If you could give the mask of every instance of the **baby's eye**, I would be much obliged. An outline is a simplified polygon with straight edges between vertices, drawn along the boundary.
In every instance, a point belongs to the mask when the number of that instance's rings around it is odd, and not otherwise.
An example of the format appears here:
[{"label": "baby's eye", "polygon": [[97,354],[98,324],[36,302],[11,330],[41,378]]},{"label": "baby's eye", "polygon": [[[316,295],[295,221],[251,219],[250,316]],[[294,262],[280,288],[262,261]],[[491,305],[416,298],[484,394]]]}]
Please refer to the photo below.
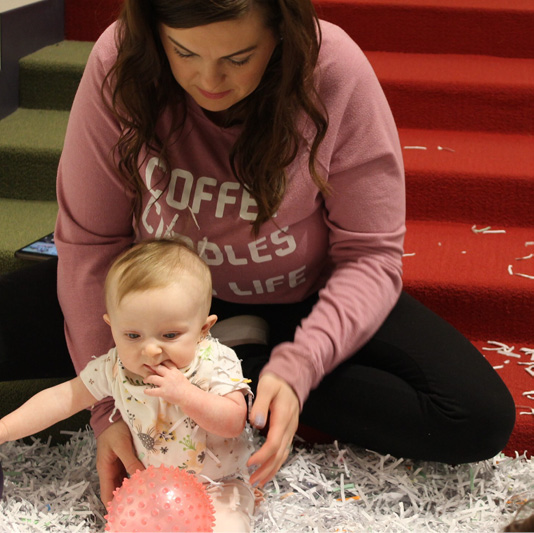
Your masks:
[{"label": "baby's eye", "polygon": [[140,335],[135,333],[127,333],[126,336],[130,339],[136,339],[140,337]]},{"label": "baby's eye", "polygon": [[163,337],[167,339],[173,339],[177,337],[179,335],[176,333],[168,333],[163,335]]}]

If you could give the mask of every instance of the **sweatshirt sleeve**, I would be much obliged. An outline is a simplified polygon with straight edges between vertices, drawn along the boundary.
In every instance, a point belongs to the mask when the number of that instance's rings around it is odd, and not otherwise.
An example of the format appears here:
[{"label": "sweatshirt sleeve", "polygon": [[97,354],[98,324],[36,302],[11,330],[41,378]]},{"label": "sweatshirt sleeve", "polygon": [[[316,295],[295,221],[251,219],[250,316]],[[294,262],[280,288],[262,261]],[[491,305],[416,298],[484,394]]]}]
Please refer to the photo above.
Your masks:
[{"label": "sweatshirt sleeve", "polygon": [[272,372],[286,380],[294,389],[302,407],[312,389],[318,386],[323,377],[362,347],[379,328],[397,301],[402,288],[402,258],[405,227],[405,199],[403,163],[396,127],[384,94],[370,65],[359,48],[341,29],[326,24],[318,75],[319,92],[329,114],[329,129],[320,151],[319,162],[331,188],[331,193],[325,197],[324,219],[329,231],[329,260],[332,265],[329,277],[312,311],[296,330],[294,340],[275,347],[263,372]]},{"label": "sweatshirt sleeve", "polygon": [[[58,169],[57,190],[59,210],[55,231],[55,240],[58,251],[58,297],[65,319],[65,334],[73,363],[78,374],[92,357],[106,353],[113,344],[110,330],[101,317],[105,312],[103,289],[105,276],[112,260],[134,241],[131,211],[132,198],[126,192],[120,181],[112,157],[112,150],[120,133],[120,126],[102,100],[101,90],[103,81],[115,58],[114,26],[110,26],[96,43],[89,59],[72,106],[63,150]],[[94,408],[91,422],[97,436],[110,424],[107,420],[113,404],[105,400]],[[111,89],[106,81],[103,96],[109,100]]]}]

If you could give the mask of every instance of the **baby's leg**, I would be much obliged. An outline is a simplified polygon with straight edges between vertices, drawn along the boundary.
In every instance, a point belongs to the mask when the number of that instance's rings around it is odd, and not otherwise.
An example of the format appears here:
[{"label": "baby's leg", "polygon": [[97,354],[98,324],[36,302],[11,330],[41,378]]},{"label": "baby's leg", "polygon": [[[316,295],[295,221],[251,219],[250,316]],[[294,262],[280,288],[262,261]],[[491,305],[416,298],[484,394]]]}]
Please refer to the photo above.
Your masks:
[{"label": "baby's leg", "polygon": [[214,533],[249,533],[252,528],[252,518],[254,510],[255,499],[252,489],[244,482],[240,480],[231,480],[207,490],[212,499],[215,510],[215,520]]}]

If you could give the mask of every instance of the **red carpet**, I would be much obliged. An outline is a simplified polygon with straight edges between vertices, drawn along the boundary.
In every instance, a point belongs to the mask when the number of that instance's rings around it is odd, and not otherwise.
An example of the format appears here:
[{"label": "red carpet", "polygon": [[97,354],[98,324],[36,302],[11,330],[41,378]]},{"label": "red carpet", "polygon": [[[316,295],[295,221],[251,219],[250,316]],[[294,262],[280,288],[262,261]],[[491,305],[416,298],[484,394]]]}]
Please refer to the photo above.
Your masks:
[{"label": "red carpet", "polygon": [[65,12],[65,38],[68,40],[91,41],[95,41],[105,28],[115,20],[122,4],[122,0],[64,0]]},{"label": "red carpet", "polygon": [[[365,50],[381,81],[397,122],[404,151],[407,180],[408,231],[406,241],[405,288],[457,327],[474,342],[504,379],[517,401],[517,425],[505,451],[534,454],[534,416],[532,412],[534,400],[523,394],[534,389],[534,377],[527,372],[534,343],[534,254],[534,204],[534,2],[528,0],[350,0],[316,0],[319,16],[343,27]],[[66,39],[94,40],[115,16],[122,0],[66,0]],[[489,340],[515,347],[518,358],[487,350]],[[472,226],[501,231],[497,233],[474,232]]]},{"label": "red carpet", "polygon": [[[492,225],[492,230],[504,229],[507,233],[474,233],[471,226],[466,224],[422,221],[410,221],[405,247],[405,256],[405,289],[439,313],[471,339],[531,342],[534,349],[533,329],[534,281],[516,274],[534,275],[534,260],[518,259],[534,253],[534,246],[525,246],[534,236],[531,228],[517,228]],[[487,227],[484,221],[477,228]],[[513,274],[508,273],[510,265]]]},{"label": "red carpet", "polygon": [[[444,130],[400,129],[401,145],[426,147],[428,150],[404,149],[404,158],[407,171],[407,208],[411,219],[426,220],[439,219],[470,223],[534,227],[534,210],[531,205],[534,194],[534,154],[532,137],[526,135]],[[449,149],[438,150],[438,146]]]}]

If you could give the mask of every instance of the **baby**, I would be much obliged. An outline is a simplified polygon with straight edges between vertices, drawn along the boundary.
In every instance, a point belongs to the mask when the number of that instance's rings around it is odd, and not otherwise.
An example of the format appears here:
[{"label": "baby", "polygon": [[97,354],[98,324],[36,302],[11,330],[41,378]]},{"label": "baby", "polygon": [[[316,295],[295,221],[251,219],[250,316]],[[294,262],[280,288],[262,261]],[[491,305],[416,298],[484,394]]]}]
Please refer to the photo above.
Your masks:
[{"label": "baby", "polygon": [[248,483],[247,461],[253,449],[250,429],[246,425],[247,407],[245,396],[251,394],[235,352],[211,337],[209,333],[218,317],[209,314],[212,291],[210,270],[200,257],[184,245],[174,240],[155,240],[137,244],[122,255],[111,266],[105,285],[106,309],[104,320],[110,325],[115,345],[108,353],[91,361],[78,377],[37,394],[16,410],[0,420],[0,443],[25,437],[66,418],[108,396],[112,396],[124,420],[129,424],[138,456],[145,466],[162,464],[178,467],[196,474],[200,480],[208,484],[215,509],[215,531],[250,531],[255,497]]}]

